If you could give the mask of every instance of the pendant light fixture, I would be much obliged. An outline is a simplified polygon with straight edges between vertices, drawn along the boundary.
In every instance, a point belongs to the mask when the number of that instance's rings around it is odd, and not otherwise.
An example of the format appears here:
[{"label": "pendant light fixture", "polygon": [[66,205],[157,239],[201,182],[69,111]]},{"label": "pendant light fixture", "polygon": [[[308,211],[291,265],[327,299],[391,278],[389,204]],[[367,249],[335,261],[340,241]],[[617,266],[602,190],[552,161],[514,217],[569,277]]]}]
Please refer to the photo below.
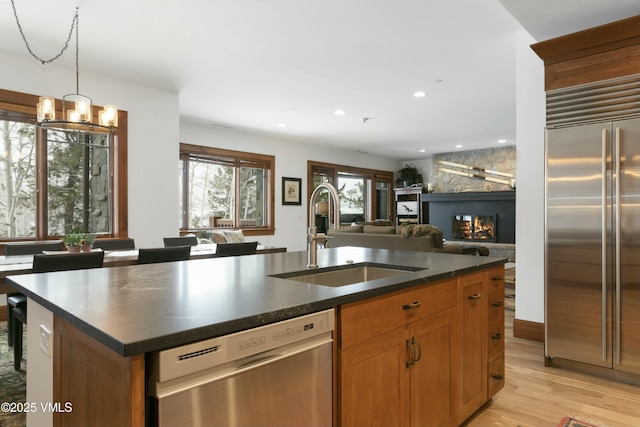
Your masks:
[{"label": "pendant light fixture", "polygon": [[59,58],[67,49],[75,29],[76,42],[75,51],[76,81],[76,93],[64,95],[60,109],[55,106],[61,104],[52,97],[40,97],[37,106],[37,126],[47,129],[68,132],[96,134],[105,134],[114,133],[118,125],[118,108],[114,105],[105,105],[98,115],[98,123],[93,122],[92,109],[92,99],[80,94],[79,89],[79,11],[77,7],[65,45],[57,55],[47,60],[38,57],[32,50],[21,27],[13,0],[11,0],[17,25],[23,40],[30,54],[44,65],[52,62]]}]

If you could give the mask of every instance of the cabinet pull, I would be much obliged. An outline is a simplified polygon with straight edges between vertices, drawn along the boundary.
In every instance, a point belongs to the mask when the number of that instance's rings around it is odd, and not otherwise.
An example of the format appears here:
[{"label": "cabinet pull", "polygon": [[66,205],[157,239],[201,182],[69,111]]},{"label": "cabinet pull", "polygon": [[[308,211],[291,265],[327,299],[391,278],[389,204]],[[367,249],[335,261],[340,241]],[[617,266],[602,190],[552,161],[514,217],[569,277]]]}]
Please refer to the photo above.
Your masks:
[{"label": "cabinet pull", "polygon": [[409,310],[418,308],[422,304],[418,301],[416,301],[411,304],[404,304],[402,307],[403,310]]},{"label": "cabinet pull", "polygon": [[491,374],[491,378],[498,380],[503,380],[504,378],[504,376],[499,374]]},{"label": "cabinet pull", "polygon": [[503,280],[503,276],[494,276],[493,278],[492,276],[492,281],[499,281]]},{"label": "cabinet pull", "polygon": [[408,339],[407,339],[405,344],[406,346],[408,355],[408,359],[406,363],[406,368],[408,368],[415,363],[415,349]]},{"label": "cabinet pull", "polygon": [[414,361],[414,363],[420,360],[421,358],[422,352],[420,342],[415,340],[415,337],[412,337],[412,346],[416,347],[417,345],[417,356]]},{"label": "cabinet pull", "polygon": [[491,336],[491,338],[495,340],[503,339],[502,338],[502,334],[500,333],[498,333]]},{"label": "cabinet pull", "polygon": [[468,296],[468,300],[476,300],[481,298],[481,294],[476,294]]},{"label": "cabinet pull", "polygon": [[503,302],[499,301],[497,301],[492,303],[492,307],[499,307],[503,306]]}]

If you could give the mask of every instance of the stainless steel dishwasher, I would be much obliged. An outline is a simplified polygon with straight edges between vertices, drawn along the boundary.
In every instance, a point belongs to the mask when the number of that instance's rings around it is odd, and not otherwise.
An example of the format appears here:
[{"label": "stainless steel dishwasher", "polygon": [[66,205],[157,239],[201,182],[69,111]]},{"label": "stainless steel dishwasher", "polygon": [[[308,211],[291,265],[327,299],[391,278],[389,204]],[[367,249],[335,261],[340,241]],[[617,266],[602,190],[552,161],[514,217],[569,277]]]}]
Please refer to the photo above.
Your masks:
[{"label": "stainless steel dishwasher", "polygon": [[254,427],[281,426],[332,426],[332,332],[334,328],[334,310],[332,309],[175,348],[152,353],[149,362],[150,373],[148,388],[153,403],[154,423],[161,427],[174,426],[249,426]]}]

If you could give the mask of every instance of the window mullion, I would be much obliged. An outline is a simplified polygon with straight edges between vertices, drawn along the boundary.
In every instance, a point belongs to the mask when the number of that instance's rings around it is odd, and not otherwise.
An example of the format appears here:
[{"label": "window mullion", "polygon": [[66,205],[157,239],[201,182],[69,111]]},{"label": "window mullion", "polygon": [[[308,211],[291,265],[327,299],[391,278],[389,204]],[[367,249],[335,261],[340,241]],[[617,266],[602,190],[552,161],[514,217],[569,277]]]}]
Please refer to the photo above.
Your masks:
[{"label": "window mullion", "polygon": [[48,169],[47,160],[47,131],[38,127],[36,130],[36,213],[36,240],[46,240],[48,236],[48,218],[47,199],[48,195],[47,180]]}]

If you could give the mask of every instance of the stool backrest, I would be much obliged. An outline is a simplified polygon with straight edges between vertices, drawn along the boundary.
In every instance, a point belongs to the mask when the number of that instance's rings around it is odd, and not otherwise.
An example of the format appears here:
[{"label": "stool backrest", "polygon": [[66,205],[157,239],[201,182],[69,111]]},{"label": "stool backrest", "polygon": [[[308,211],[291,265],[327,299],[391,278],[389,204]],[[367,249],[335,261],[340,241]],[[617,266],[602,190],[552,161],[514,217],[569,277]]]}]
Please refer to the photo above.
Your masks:
[{"label": "stool backrest", "polygon": [[33,272],[36,273],[60,271],[84,269],[99,268],[103,266],[104,254],[103,250],[94,252],[59,254],[50,255],[42,254],[38,254],[34,255],[33,264]]},{"label": "stool backrest", "polygon": [[216,249],[216,257],[237,256],[255,254],[257,249],[257,241],[255,242],[229,243],[221,244],[217,244]]},{"label": "stool backrest", "polygon": [[184,246],[186,245],[191,246],[195,246],[198,244],[198,240],[196,236],[184,236],[182,237],[167,237],[163,238],[164,244],[165,247],[178,246]]},{"label": "stool backrest", "polygon": [[62,251],[64,248],[62,241],[50,241],[46,242],[23,242],[5,243],[5,256],[41,254],[44,251]]},{"label": "stool backrest", "polygon": [[94,242],[93,248],[98,248],[111,251],[116,250],[135,250],[135,243],[134,239],[130,238],[125,238],[123,239],[99,239]]},{"label": "stool backrest", "polygon": [[188,260],[190,257],[191,246],[185,245],[187,246],[175,246],[160,248],[140,248],[138,251],[138,264],[143,264],[178,261]]}]

